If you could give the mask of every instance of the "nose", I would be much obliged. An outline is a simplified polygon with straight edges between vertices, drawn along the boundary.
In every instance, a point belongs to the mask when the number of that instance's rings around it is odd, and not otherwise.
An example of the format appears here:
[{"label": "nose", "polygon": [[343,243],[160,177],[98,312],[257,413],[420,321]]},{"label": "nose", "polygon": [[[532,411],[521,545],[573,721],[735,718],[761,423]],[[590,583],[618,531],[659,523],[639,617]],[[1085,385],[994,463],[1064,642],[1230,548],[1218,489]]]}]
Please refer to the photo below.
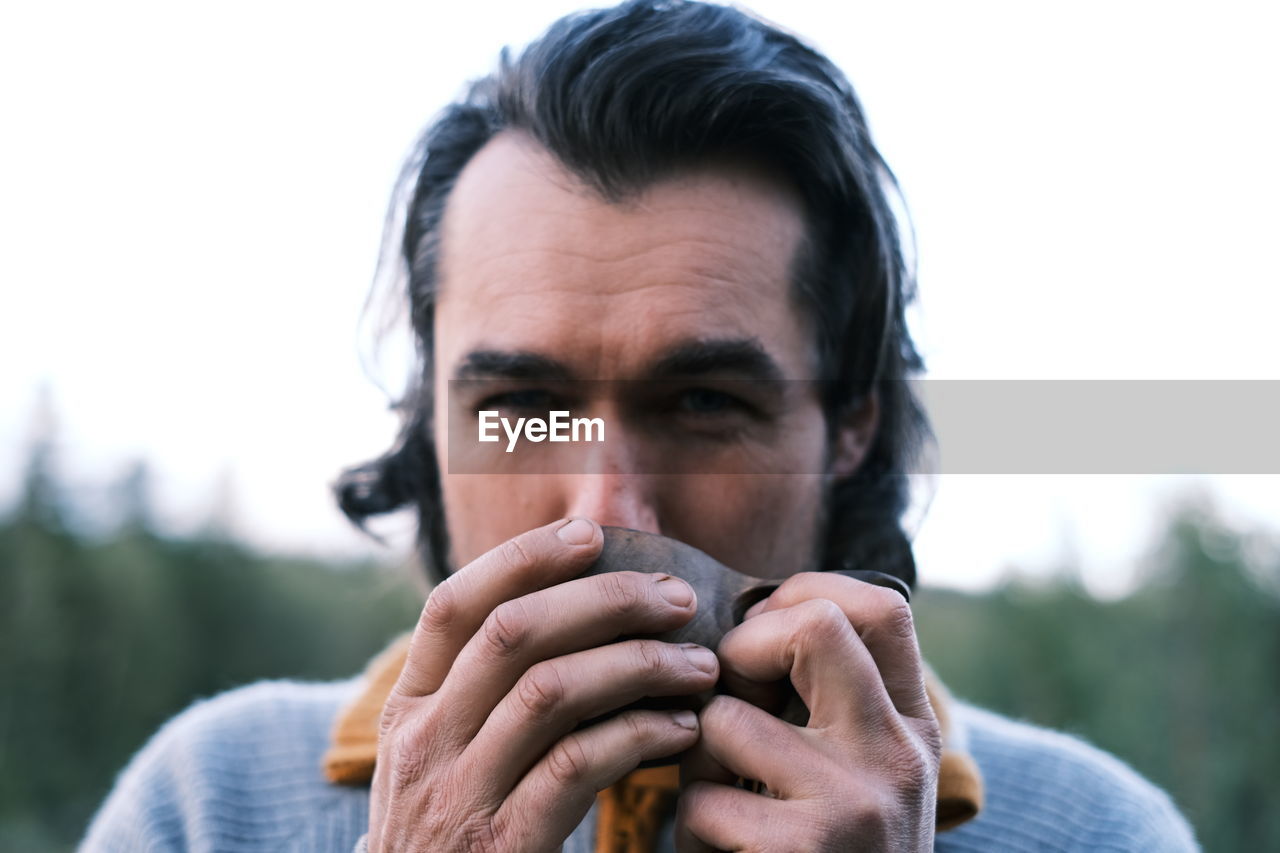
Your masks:
[{"label": "nose", "polygon": [[602,525],[620,526],[652,533],[661,533],[658,506],[657,477],[643,470],[642,451],[634,437],[619,429],[613,432],[606,443],[599,445],[579,460],[583,462],[581,471],[565,476],[567,515],[590,517]]},{"label": "nose", "polygon": [[570,478],[566,486],[569,490],[567,515],[589,517],[604,525],[625,527],[651,533],[660,533],[659,519],[651,476],[639,473],[611,471],[603,473],[584,473]]}]

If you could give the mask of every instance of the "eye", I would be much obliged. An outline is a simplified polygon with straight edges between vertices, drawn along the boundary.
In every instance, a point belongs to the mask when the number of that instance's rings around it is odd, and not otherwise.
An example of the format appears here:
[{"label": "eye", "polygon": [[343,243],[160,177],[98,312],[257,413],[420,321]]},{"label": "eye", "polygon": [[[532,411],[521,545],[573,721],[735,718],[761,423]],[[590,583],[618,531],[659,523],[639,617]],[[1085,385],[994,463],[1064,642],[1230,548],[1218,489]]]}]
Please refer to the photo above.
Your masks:
[{"label": "eye", "polygon": [[742,410],[744,406],[743,402],[732,395],[711,388],[691,388],[680,393],[678,400],[678,409],[684,413],[696,415],[715,415]]}]

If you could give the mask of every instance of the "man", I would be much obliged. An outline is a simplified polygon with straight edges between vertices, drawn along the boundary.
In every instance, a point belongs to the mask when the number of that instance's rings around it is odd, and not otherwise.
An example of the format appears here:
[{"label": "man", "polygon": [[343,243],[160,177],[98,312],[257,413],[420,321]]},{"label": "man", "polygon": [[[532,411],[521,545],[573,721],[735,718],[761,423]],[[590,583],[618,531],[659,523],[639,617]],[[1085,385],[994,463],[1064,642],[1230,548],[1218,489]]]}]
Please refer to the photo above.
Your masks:
[{"label": "man", "polygon": [[[134,761],[90,829],[86,849],[580,850],[645,848],[787,850],[1188,849],[1195,841],[1167,797],[1114,759],[1066,737],[1020,725],[949,700],[921,663],[908,606],[897,593],[821,569],[870,566],[915,583],[909,548],[900,526],[907,467],[928,428],[903,379],[923,368],[902,318],[911,293],[887,193],[893,186],[848,84],[830,63],[791,37],[732,9],[682,2],[637,2],[565,19],[445,112],[427,132],[409,170],[399,258],[422,362],[396,449],[340,482],[342,506],[356,520],[410,503],[418,508],[423,558],[437,585],[408,644],[375,661],[365,679],[339,685],[260,684],[199,705],[168,725]],[[658,571],[581,576],[601,553],[605,524],[681,539],[741,573],[783,581],[714,649],[652,639],[689,621],[703,603],[684,580]],[[568,458],[541,444],[509,456],[478,441],[479,413],[528,414],[564,408],[602,421],[608,440]],[[691,696],[719,689],[697,712],[634,705],[642,697]],[[791,685],[809,712],[802,726],[776,715],[778,684]],[[678,778],[633,770],[679,760]]]}]

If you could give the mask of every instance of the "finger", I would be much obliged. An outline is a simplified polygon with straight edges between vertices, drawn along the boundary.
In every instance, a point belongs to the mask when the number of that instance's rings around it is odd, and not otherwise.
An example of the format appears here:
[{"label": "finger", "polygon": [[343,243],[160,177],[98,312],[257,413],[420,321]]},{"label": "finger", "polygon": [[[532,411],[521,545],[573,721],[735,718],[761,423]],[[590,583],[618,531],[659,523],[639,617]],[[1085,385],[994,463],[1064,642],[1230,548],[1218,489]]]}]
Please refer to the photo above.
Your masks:
[{"label": "finger", "polygon": [[436,693],[456,727],[446,734],[465,740],[473,736],[490,713],[528,671],[539,662],[609,643],[625,634],[651,634],[676,628],[692,619],[696,610],[696,594],[686,582],[669,575],[639,572],[614,572],[578,579],[501,603],[493,610],[458,655],[452,671]]},{"label": "finger", "polygon": [[394,691],[405,696],[424,696],[435,692],[444,680],[456,656],[494,608],[505,601],[579,575],[596,559],[603,545],[603,533],[593,520],[570,518],[519,535],[482,555],[435,588],[426,601],[410,644],[408,657]]},{"label": "finger", "polygon": [[785,803],[735,787],[705,782],[697,782],[681,793],[677,809],[675,835],[675,847],[682,853],[699,853],[703,851],[759,849],[761,838],[778,838],[783,849],[796,843],[795,834],[785,830]]},{"label": "finger", "polygon": [[496,707],[461,756],[494,796],[503,796],[554,743],[580,723],[647,696],[655,697],[692,694],[713,688],[719,669],[714,652],[692,644],[680,646],[652,640],[630,640],[544,661],[530,668]]},{"label": "finger", "polygon": [[783,799],[793,799],[820,796],[829,790],[821,783],[826,760],[812,741],[815,732],[793,726],[748,703],[731,696],[720,695],[713,698],[699,713],[701,736],[698,744],[685,759],[692,775],[696,772],[703,772],[708,780],[720,783],[740,779],[763,783],[773,795]]},{"label": "finger", "polygon": [[926,718],[933,714],[925,693],[923,669],[911,609],[898,592],[835,573],[807,572],[791,576],[771,594],[754,613],[749,610],[747,622],[760,614],[790,607],[811,599],[828,599],[839,606],[875,662],[887,691],[899,713],[916,718]]},{"label": "finger", "polygon": [[735,693],[735,685],[754,682],[773,682],[788,676],[810,713],[809,725],[818,729],[837,724],[847,731],[853,726],[865,726],[881,718],[894,708],[874,661],[841,609],[828,599],[811,599],[787,608],[760,613],[726,633],[718,648],[727,692]]},{"label": "finger", "polygon": [[582,821],[594,801],[596,793],[614,784],[643,761],[664,758],[689,748],[698,738],[697,716],[693,712],[630,711],[561,738],[524,776],[497,812],[495,824],[510,829],[518,849],[545,849],[558,847]]},{"label": "finger", "polygon": [[682,790],[696,782],[708,782],[732,786],[738,785],[742,778],[719,762],[707,749],[700,738],[694,746],[682,754],[680,764],[680,785]]}]

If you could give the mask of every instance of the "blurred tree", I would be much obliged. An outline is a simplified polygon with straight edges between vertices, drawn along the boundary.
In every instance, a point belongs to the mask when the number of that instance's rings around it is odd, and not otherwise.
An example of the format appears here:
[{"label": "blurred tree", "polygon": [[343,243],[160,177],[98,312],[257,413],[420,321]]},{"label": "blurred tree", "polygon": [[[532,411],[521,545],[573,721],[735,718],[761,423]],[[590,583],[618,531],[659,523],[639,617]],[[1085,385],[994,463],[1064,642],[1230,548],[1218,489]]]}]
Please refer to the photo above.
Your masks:
[{"label": "blurred tree", "polygon": [[56,479],[55,424],[51,407],[41,407],[29,452],[23,493],[7,517],[0,519],[0,682],[6,686],[0,694],[0,850],[70,849],[128,757],[167,719],[198,698],[264,678],[332,679],[353,676],[392,636],[413,627],[422,594],[404,573],[368,562],[329,563],[261,557],[234,543],[218,530],[187,538],[166,537],[155,530],[145,463],[132,466],[111,490],[121,510],[119,527],[105,539],[90,539],[67,520],[76,517]]},{"label": "blurred tree", "polygon": [[63,512],[65,505],[56,473],[56,447],[58,424],[51,390],[47,384],[39,388],[29,429],[27,459],[16,514],[18,522],[50,531],[65,531]]},{"label": "blurred tree", "polygon": [[[1175,509],[1153,552],[1139,589],[1119,601],[1101,602],[1089,597],[1069,570],[1049,583],[1018,580],[982,596],[926,588],[917,598],[915,609],[923,653],[958,696],[1015,717],[1070,731],[1121,757],[1169,792],[1189,816],[1206,848],[1229,850],[1280,849],[1280,815],[1266,805],[1280,800],[1280,740],[1275,736],[1280,720],[1280,606],[1274,585],[1257,582],[1280,573],[1280,564],[1249,566],[1239,545],[1242,540],[1202,502],[1192,500]],[[1254,550],[1275,560],[1275,547]]]},{"label": "blurred tree", "polygon": [[154,529],[150,500],[151,486],[151,474],[149,465],[145,460],[137,459],[127,468],[125,473],[110,491],[112,500],[118,513],[120,534],[124,536],[150,534]]}]

